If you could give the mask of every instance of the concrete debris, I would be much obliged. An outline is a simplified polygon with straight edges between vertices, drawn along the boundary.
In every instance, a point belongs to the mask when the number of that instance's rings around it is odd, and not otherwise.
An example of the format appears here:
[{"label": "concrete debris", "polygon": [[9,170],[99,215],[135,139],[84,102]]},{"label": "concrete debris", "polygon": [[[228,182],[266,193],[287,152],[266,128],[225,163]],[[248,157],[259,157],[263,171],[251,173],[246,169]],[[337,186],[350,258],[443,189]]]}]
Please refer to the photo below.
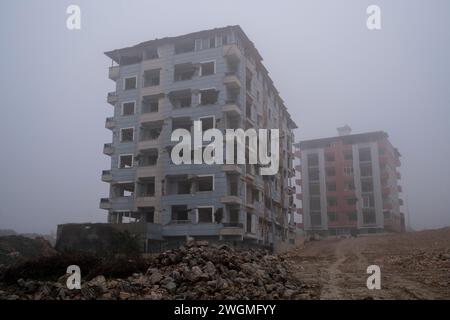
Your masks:
[{"label": "concrete debris", "polygon": [[242,251],[227,246],[213,247],[204,242],[190,242],[177,249],[150,256],[148,263],[148,269],[141,272],[136,272],[125,278],[106,278],[102,275],[98,275],[90,280],[82,282],[82,290],[69,290],[63,283],[65,277],[61,277],[59,281],[48,281],[20,279],[14,285],[0,285],[0,299],[69,299],[73,300],[90,299],[118,299],[122,300],[135,299],[284,299],[310,298],[304,290],[304,285],[295,277],[288,272],[292,267],[284,257],[272,255],[261,249]]}]

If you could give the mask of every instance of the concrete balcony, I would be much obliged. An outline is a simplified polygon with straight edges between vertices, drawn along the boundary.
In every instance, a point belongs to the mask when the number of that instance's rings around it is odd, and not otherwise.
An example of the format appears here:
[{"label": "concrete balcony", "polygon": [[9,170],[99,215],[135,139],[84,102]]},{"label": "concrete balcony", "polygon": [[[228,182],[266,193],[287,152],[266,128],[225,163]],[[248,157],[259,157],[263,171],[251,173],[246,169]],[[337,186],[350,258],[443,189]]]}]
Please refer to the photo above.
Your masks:
[{"label": "concrete balcony", "polygon": [[220,231],[220,236],[241,236],[241,238],[244,234],[244,228],[243,224],[239,223],[223,223],[223,227]]},{"label": "concrete balcony", "polygon": [[242,204],[242,200],[239,196],[227,195],[220,198],[220,202],[226,204],[235,204],[239,205]]},{"label": "concrete balcony", "polygon": [[227,102],[226,100],[224,107],[223,105],[222,111],[225,113],[227,113],[233,116],[240,116],[241,114],[241,110],[238,104],[234,101],[228,100]]},{"label": "concrete balcony", "polygon": [[107,155],[111,156],[114,152],[114,148],[112,144],[113,143],[105,143],[104,145],[103,152],[106,156]]},{"label": "concrete balcony", "polygon": [[130,195],[131,196],[121,196],[110,199],[111,205],[111,209],[114,210],[126,210],[133,211],[134,209],[134,196]]},{"label": "concrete balcony", "polygon": [[102,181],[106,182],[110,182],[113,181],[113,178],[111,170],[104,170],[102,171],[102,175],[101,177]]},{"label": "concrete balcony", "polygon": [[115,105],[118,101],[118,96],[116,92],[109,92],[107,95],[107,102],[112,105],[115,106]]},{"label": "concrete balcony", "polygon": [[120,66],[111,66],[109,69],[109,79],[113,80],[114,81],[118,80],[120,76],[119,69],[120,71]]},{"label": "concrete balcony", "polygon": [[230,88],[237,89],[241,88],[241,83],[239,79],[239,78],[235,72],[227,72],[225,75],[223,82],[224,84]]},{"label": "concrete balcony", "polygon": [[152,197],[136,197],[134,203],[135,201],[135,206],[136,208],[143,207],[154,207],[156,206],[158,201],[156,197],[154,196],[150,196]]},{"label": "concrete balcony", "polygon": [[241,52],[239,48],[238,48],[236,44],[228,44],[223,46],[223,51],[224,57],[230,61],[231,62],[239,62],[241,57]]},{"label": "concrete balcony", "polygon": [[242,169],[241,169],[240,165],[230,164],[225,164],[224,166],[223,164],[222,171],[223,171],[227,173],[234,174],[240,174],[242,173]]},{"label": "concrete balcony", "polygon": [[190,220],[184,221],[186,220],[171,220],[171,222],[163,227],[163,236],[180,236],[185,237],[186,235],[199,236],[218,236],[221,228],[222,228],[222,224],[212,223],[194,223]]},{"label": "concrete balcony", "polygon": [[141,166],[137,167],[136,172],[136,177],[138,178],[153,177],[155,176],[162,171],[157,165],[154,165],[150,166]]},{"label": "concrete balcony", "polygon": [[159,112],[151,112],[141,113],[140,117],[139,118],[140,123],[154,121],[160,121],[165,119],[164,115],[161,111]]},{"label": "concrete balcony", "polygon": [[99,205],[100,209],[104,209],[107,210],[111,209],[111,203],[109,199],[110,198],[102,198],[100,199],[100,203]]},{"label": "concrete balcony", "polygon": [[105,124],[105,128],[109,129],[111,130],[115,128],[116,124],[116,123],[113,117],[108,117],[107,119],[106,117]]}]

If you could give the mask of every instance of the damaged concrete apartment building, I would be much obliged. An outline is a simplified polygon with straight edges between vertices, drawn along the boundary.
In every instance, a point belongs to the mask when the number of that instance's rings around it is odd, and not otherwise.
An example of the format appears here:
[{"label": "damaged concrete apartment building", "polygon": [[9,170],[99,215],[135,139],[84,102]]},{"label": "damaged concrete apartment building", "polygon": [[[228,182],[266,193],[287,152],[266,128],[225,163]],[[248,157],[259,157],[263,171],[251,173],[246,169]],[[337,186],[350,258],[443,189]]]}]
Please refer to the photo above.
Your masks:
[{"label": "damaged concrete apartment building", "polygon": [[[293,131],[296,127],[266,70],[259,52],[238,25],[148,41],[129,47],[106,52],[113,62],[109,70],[109,78],[115,82],[115,90],[107,94],[107,102],[113,107],[114,115],[106,120],[105,126],[112,131],[112,143],[105,143],[103,153],[111,157],[111,168],[102,172],[102,180],[110,184],[109,196],[100,200],[100,208],[107,210],[109,223],[139,233],[143,250],[149,252],[178,245],[185,241],[187,236],[200,240],[232,242],[237,245],[250,246],[287,247],[296,243],[297,231],[294,221],[294,202],[295,188],[292,184],[294,174],[293,161]],[[280,129],[280,162],[278,175],[263,176],[258,173],[258,165],[176,165],[171,162],[170,151],[175,144],[170,138],[174,129],[183,128],[192,132],[194,120],[202,120],[203,130],[215,128],[221,129]]]},{"label": "damaged concrete apartment building", "polygon": [[340,236],[348,234],[388,232],[400,232],[405,231],[405,216],[401,209],[404,201],[399,197],[402,190],[400,183],[401,174],[398,170],[401,164],[399,151],[391,143],[386,132],[380,131],[355,134],[351,134],[351,128],[347,126],[338,129],[339,136],[303,141],[296,145],[296,156],[301,160],[296,172],[301,172],[301,177],[296,181],[301,188],[301,192],[297,194],[297,198],[302,201],[302,208],[298,208],[303,218],[304,230],[307,235]]}]

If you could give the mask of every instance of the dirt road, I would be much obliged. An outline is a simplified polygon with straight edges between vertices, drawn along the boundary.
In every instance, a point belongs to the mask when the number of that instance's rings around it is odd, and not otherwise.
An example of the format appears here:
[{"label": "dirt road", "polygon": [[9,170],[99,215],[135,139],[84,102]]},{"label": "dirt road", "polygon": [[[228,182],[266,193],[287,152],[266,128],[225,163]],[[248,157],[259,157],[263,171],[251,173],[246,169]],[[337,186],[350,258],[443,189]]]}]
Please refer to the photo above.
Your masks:
[{"label": "dirt road", "polygon": [[[361,236],[357,238],[333,239],[309,242],[303,248],[289,254],[289,258],[299,267],[296,271],[310,289],[309,297],[315,299],[450,299],[450,228],[445,229],[401,234],[394,234]],[[378,265],[381,270],[381,290],[367,290],[366,282],[369,275],[366,273],[368,265]]]}]

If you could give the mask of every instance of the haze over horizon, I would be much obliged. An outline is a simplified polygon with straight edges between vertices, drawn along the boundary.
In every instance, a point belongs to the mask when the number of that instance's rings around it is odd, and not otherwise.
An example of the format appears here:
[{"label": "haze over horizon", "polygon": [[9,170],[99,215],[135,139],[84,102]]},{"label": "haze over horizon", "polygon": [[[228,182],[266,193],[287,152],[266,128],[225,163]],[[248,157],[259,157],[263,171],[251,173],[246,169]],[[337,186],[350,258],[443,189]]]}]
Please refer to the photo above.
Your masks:
[{"label": "haze over horizon", "polygon": [[[102,153],[103,144],[111,141],[111,132],[104,127],[105,118],[112,115],[112,107],[106,103],[106,93],[114,89],[114,82],[108,79],[108,68],[111,62],[103,52],[149,40],[231,25],[240,25],[263,57],[263,62],[299,128],[296,132],[296,140],[303,140],[335,136],[337,127],[347,124],[357,133],[382,130],[387,132],[392,143],[401,153],[403,198],[409,209],[410,224],[413,229],[435,228],[450,226],[450,142],[450,44],[447,37],[450,26],[450,1],[440,0],[431,3],[415,0],[388,1],[384,0],[306,1],[241,1],[231,0],[224,2],[198,1],[86,1],[45,1],[30,0],[5,3],[0,14],[2,58],[0,62],[2,107],[0,118],[0,229],[13,229],[19,232],[50,233],[58,224],[73,222],[106,222],[106,213],[99,208],[99,200],[108,194],[108,184],[101,181],[101,171],[110,168],[110,158]],[[371,3],[381,7],[382,31],[369,31],[366,27],[366,9]],[[71,31],[66,28],[66,9],[71,3],[81,7],[81,31]]]}]

